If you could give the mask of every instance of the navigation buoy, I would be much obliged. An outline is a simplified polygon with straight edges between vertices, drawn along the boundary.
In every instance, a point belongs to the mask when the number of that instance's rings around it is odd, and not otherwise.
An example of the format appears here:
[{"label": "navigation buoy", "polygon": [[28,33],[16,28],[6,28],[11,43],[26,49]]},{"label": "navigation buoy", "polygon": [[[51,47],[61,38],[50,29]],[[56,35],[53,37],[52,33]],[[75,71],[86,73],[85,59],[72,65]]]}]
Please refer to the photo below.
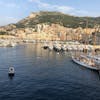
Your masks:
[{"label": "navigation buoy", "polygon": [[8,75],[10,76],[14,76],[15,72],[14,67],[9,67]]}]

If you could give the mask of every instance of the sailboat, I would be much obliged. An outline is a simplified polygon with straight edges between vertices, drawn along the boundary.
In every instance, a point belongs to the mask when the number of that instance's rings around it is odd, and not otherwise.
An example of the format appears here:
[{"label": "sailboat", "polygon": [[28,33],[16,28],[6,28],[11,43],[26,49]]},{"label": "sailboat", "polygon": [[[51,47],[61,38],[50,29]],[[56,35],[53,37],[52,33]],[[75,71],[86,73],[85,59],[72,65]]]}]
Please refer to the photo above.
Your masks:
[{"label": "sailboat", "polygon": [[76,63],[84,67],[94,70],[100,70],[100,65],[94,61],[94,60],[89,58],[85,56],[76,57],[72,56],[72,60]]},{"label": "sailboat", "polygon": [[[74,53],[76,54],[72,56],[72,60],[76,63],[84,67],[94,70],[98,70],[99,72],[100,68],[100,63],[97,62],[96,59],[95,60],[93,56],[95,55],[93,54],[94,55],[89,57],[87,53],[80,54],[79,52],[78,54]],[[95,53],[95,50],[94,52],[95,49],[93,49],[93,53]],[[85,51],[87,51],[86,49]],[[95,46],[95,43],[94,44]]]}]

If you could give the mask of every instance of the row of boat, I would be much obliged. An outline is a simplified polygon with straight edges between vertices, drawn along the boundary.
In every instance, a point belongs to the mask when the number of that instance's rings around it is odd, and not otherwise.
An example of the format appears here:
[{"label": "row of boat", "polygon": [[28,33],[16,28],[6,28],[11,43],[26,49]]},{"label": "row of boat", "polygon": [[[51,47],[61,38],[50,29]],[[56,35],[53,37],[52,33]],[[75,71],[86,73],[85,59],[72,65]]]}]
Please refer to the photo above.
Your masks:
[{"label": "row of boat", "polygon": [[88,45],[78,44],[73,45],[75,44],[67,44],[53,43],[44,43],[43,48],[46,49],[48,48],[50,50],[54,50],[59,52],[60,51],[84,51],[82,50],[87,49],[88,51],[92,51],[93,49],[92,45]]},{"label": "row of boat", "polygon": [[12,41],[4,40],[0,40],[0,47],[13,47],[17,45],[17,43]]}]

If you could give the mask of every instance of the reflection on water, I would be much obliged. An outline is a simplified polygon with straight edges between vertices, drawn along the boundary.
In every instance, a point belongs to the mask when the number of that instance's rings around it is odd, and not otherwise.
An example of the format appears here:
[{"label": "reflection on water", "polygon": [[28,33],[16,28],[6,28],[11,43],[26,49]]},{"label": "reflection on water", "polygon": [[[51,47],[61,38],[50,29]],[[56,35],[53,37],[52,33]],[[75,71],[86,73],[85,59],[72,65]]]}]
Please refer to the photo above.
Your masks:
[{"label": "reflection on water", "polygon": [[[57,54],[57,53],[53,51],[45,50],[41,48],[42,44],[25,44],[12,48],[0,48],[0,100],[93,100],[99,100],[100,98],[100,78],[97,72],[87,69],[72,62],[71,58],[69,54],[70,53],[63,53]],[[8,75],[8,69],[11,64],[15,67],[15,76],[11,79]]]}]

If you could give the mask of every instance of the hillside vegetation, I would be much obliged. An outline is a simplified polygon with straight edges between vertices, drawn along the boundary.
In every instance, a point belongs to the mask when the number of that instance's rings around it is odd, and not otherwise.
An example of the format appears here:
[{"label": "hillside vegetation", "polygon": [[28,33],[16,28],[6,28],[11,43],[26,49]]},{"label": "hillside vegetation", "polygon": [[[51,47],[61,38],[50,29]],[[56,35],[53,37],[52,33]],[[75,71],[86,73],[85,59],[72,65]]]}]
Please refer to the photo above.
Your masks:
[{"label": "hillside vegetation", "polygon": [[88,27],[93,28],[91,27],[95,27],[93,26],[97,24],[100,25],[100,17],[81,17],[73,16],[65,14],[58,12],[47,12],[49,11],[45,12],[47,11],[44,12],[42,11],[38,13],[32,13],[36,15],[36,16],[32,18],[28,17],[18,22],[16,25],[17,28],[33,27],[35,27],[36,24],[46,23],[49,24],[56,23],[54,24],[59,24],[65,27],[76,28],[80,26],[80,27],[85,28],[86,26],[87,21],[88,23]]}]

